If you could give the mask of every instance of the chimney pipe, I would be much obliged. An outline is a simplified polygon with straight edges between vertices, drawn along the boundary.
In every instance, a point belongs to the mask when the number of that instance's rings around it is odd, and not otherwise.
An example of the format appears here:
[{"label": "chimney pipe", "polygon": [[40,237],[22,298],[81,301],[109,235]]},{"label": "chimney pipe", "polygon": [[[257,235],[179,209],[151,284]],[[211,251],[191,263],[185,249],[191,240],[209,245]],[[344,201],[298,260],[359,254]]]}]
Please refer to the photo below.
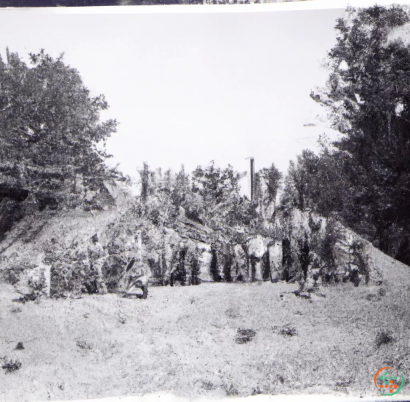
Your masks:
[{"label": "chimney pipe", "polygon": [[254,199],[255,194],[253,193],[255,192],[254,185],[254,159],[252,156],[250,159],[250,167],[251,173],[250,171],[251,177],[251,201],[255,200]]}]

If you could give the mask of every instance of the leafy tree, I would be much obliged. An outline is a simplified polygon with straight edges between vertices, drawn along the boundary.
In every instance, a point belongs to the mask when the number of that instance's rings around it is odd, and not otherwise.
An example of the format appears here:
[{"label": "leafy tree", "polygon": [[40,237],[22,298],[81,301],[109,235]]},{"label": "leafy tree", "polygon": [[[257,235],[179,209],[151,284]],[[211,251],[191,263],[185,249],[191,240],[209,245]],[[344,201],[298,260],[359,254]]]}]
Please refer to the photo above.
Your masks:
[{"label": "leafy tree", "polygon": [[262,205],[262,208],[266,209],[273,205],[273,212],[276,207],[276,200],[279,189],[282,183],[282,174],[273,164],[268,168],[264,168],[259,171],[256,176],[256,186],[257,190],[256,193],[256,197]]},{"label": "leafy tree", "polygon": [[245,173],[239,173],[234,171],[231,165],[224,169],[215,166],[213,160],[208,167],[204,168],[200,166],[192,173],[193,187],[194,192],[197,192],[202,195],[207,204],[212,207],[225,201],[233,194],[239,194],[240,187],[239,182],[245,175]]},{"label": "leafy tree", "polygon": [[287,176],[285,180],[285,187],[281,199],[282,207],[289,208],[295,207],[302,210],[312,207],[312,199],[319,190],[318,185],[318,172],[319,158],[311,150],[304,150],[301,155],[298,156],[296,164],[291,160]]},{"label": "leafy tree", "polygon": [[186,173],[184,167],[177,173],[168,170],[163,176],[159,170],[153,172],[145,162],[143,169],[139,172],[141,177],[141,196],[137,204],[138,215],[147,217],[156,224],[171,224],[182,213],[189,219],[214,228],[225,229],[231,226],[249,226],[257,217],[256,205],[252,204],[248,198],[240,196],[240,187],[239,183],[244,174],[237,172],[230,166],[224,169],[217,167],[212,163],[206,167],[198,166],[191,175]]},{"label": "leafy tree", "polygon": [[[100,111],[108,109],[108,105],[103,95],[91,97],[88,89],[84,86],[77,70],[68,66],[63,63],[63,56],[54,59],[42,50],[37,54],[30,54],[30,65],[21,59],[17,53],[10,53],[7,48],[7,58],[5,62],[0,56],[0,156],[3,179],[7,180],[14,178],[31,192],[49,191],[56,198],[58,189],[64,192],[70,182],[75,188],[78,177],[85,187],[95,188],[96,179],[116,174],[106,168],[104,161],[109,156],[104,149],[105,141],[116,129],[116,120],[100,121]],[[47,178],[42,177],[47,172]]]},{"label": "leafy tree", "polygon": [[[326,87],[311,94],[312,98],[329,109],[333,127],[343,135],[334,145],[336,150],[326,155],[327,160],[340,169],[339,186],[335,186],[342,202],[334,207],[339,210],[343,219],[360,233],[364,234],[385,252],[395,255],[397,249],[396,242],[401,238],[405,240],[410,231],[410,47],[399,38],[398,30],[410,21],[410,16],[408,7],[392,5],[388,7],[376,6],[364,9],[347,8],[347,18],[339,19],[336,26],[338,33],[336,46],[329,52],[328,67],[331,73]],[[324,194],[316,194],[314,198],[316,206],[323,202]],[[331,194],[330,186],[327,187],[327,197]]]},{"label": "leafy tree", "polygon": [[258,174],[266,181],[267,185],[267,194],[269,202],[275,202],[281,183],[283,175],[275,166],[273,163],[270,168],[263,168]]},{"label": "leafy tree", "polygon": [[203,220],[212,224],[218,225],[218,221],[226,219],[228,215],[232,215],[231,213],[233,205],[241,202],[240,189],[240,181],[245,175],[245,173],[236,172],[230,164],[225,170],[215,166],[213,160],[210,165],[205,168],[198,166],[192,174],[192,187],[193,193],[198,194],[202,200],[202,212]]}]

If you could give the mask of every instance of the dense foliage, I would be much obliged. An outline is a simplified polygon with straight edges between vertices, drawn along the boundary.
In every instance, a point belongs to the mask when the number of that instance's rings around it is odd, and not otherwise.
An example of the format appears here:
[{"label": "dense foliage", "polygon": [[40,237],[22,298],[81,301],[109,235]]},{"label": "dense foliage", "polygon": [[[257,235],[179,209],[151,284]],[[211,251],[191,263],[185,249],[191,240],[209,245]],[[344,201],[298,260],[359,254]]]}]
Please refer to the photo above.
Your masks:
[{"label": "dense foliage", "polygon": [[410,22],[410,13],[406,6],[375,6],[365,9],[348,8],[346,18],[339,19],[335,28],[338,32],[337,43],[328,56],[329,79],[326,87],[311,94],[313,99],[329,109],[333,128],[341,132],[341,137],[329,147],[325,147],[319,156],[307,150],[290,166],[282,201],[283,207],[312,208],[325,215],[334,214],[346,224],[370,240],[383,251],[405,262],[410,263],[410,62],[410,46],[403,41],[404,26]]},{"label": "dense foliage", "polygon": [[225,169],[215,166],[212,161],[207,167],[198,166],[190,175],[186,173],[184,167],[177,173],[168,170],[164,173],[159,169],[152,171],[146,163],[140,173],[141,191],[140,204],[141,214],[149,216],[154,223],[163,224],[170,224],[181,214],[192,220],[213,228],[220,228],[234,226],[251,225],[257,219],[257,204],[250,201],[247,197],[240,194],[240,181],[246,174],[237,172],[229,164]]},{"label": "dense foliage", "polygon": [[70,194],[74,194],[71,201],[83,197],[85,188],[94,191],[98,186],[98,182],[112,175],[103,162],[108,156],[104,150],[104,142],[117,129],[115,120],[100,122],[100,111],[107,109],[108,105],[103,95],[91,97],[89,91],[83,84],[78,71],[64,64],[62,56],[54,60],[42,50],[39,54],[30,54],[30,61],[29,65],[15,53],[10,53],[7,49],[7,60],[0,59],[0,145],[1,179],[3,187],[23,187],[41,202],[57,204],[67,202]]}]

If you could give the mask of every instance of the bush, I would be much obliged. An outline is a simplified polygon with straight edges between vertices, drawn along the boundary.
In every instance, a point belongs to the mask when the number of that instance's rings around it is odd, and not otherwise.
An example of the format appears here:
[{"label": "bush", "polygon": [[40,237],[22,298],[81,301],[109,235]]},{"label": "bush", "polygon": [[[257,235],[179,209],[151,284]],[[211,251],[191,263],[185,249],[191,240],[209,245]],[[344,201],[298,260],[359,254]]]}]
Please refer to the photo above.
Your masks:
[{"label": "bush", "polygon": [[5,374],[11,373],[20,369],[22,365],[22,363],[17,360],[13,361],[14,360],[8,360],[7,358],[3,358],[4,362],[1,368],[5,370]]},{"label": "bush", "polygon": [[282,328],[279,333],[282,335],[291,336],[295,336],[297,333],[297,331],[295,327],[290,326],[286,326]]},{"label": "bush", "polygon": [[236,339],[235,337],[235,342],[238,344],[243,344],[248,342],[251,341],[256,334],[256,333],[257,332],[252,329],[238,329],[237,332]]},{"label": "bush", "polygon": [[382,345],[392,343],[394,340],[394,338],[391,332],[389,331],[379,331],[376,337],[376,344],[379,349]]}]

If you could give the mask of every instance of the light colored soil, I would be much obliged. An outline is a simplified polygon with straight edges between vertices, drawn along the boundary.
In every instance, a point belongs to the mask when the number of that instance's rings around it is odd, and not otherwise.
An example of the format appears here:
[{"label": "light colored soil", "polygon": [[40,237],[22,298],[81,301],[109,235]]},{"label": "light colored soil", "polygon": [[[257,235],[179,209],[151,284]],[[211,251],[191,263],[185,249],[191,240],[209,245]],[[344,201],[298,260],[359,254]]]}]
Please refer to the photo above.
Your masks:
[{"label": "light colored soil", "polygon": [[[189,287],[152,287],[147,300],[122,298],[118,295],[90,296],[75,300],[46,300],[22,304],[11,301],[17,296],[10,285],[0,285],[0,356],[23,363],[18,371],[6,374],[0,369],[0,400],[5,401],[80,399],[165,392],[189,398],[204,397],[247,396],[258,393],[273,394],[326,394],[360,396],[378,396],[372,379],[377,370],[387,365],[397,368],[410,378],[410,313],[408,268],[375,251],[373,261],[387,279],[384,296],[378,296],[380,287],[364,286],[357,288],[350,284],[325,287],[320,290],[324,297],[314,295],[310,301],[291,294],[298,286],[284,283],[242,284],[205,284]],[[377,348],[375,340],[377,333],[382,330],[392,330],[395,341]],[[242,344],[234,342],[239,328],[255,330],[256,334],[252,341]],[[285,326],[293,326],[297,332],[294,336],[282,335],[279,330]],[[25,350],[14,350],[18,342],[23,342]],[[409,382],[403,387],[402,394],[409,394]]]}]

